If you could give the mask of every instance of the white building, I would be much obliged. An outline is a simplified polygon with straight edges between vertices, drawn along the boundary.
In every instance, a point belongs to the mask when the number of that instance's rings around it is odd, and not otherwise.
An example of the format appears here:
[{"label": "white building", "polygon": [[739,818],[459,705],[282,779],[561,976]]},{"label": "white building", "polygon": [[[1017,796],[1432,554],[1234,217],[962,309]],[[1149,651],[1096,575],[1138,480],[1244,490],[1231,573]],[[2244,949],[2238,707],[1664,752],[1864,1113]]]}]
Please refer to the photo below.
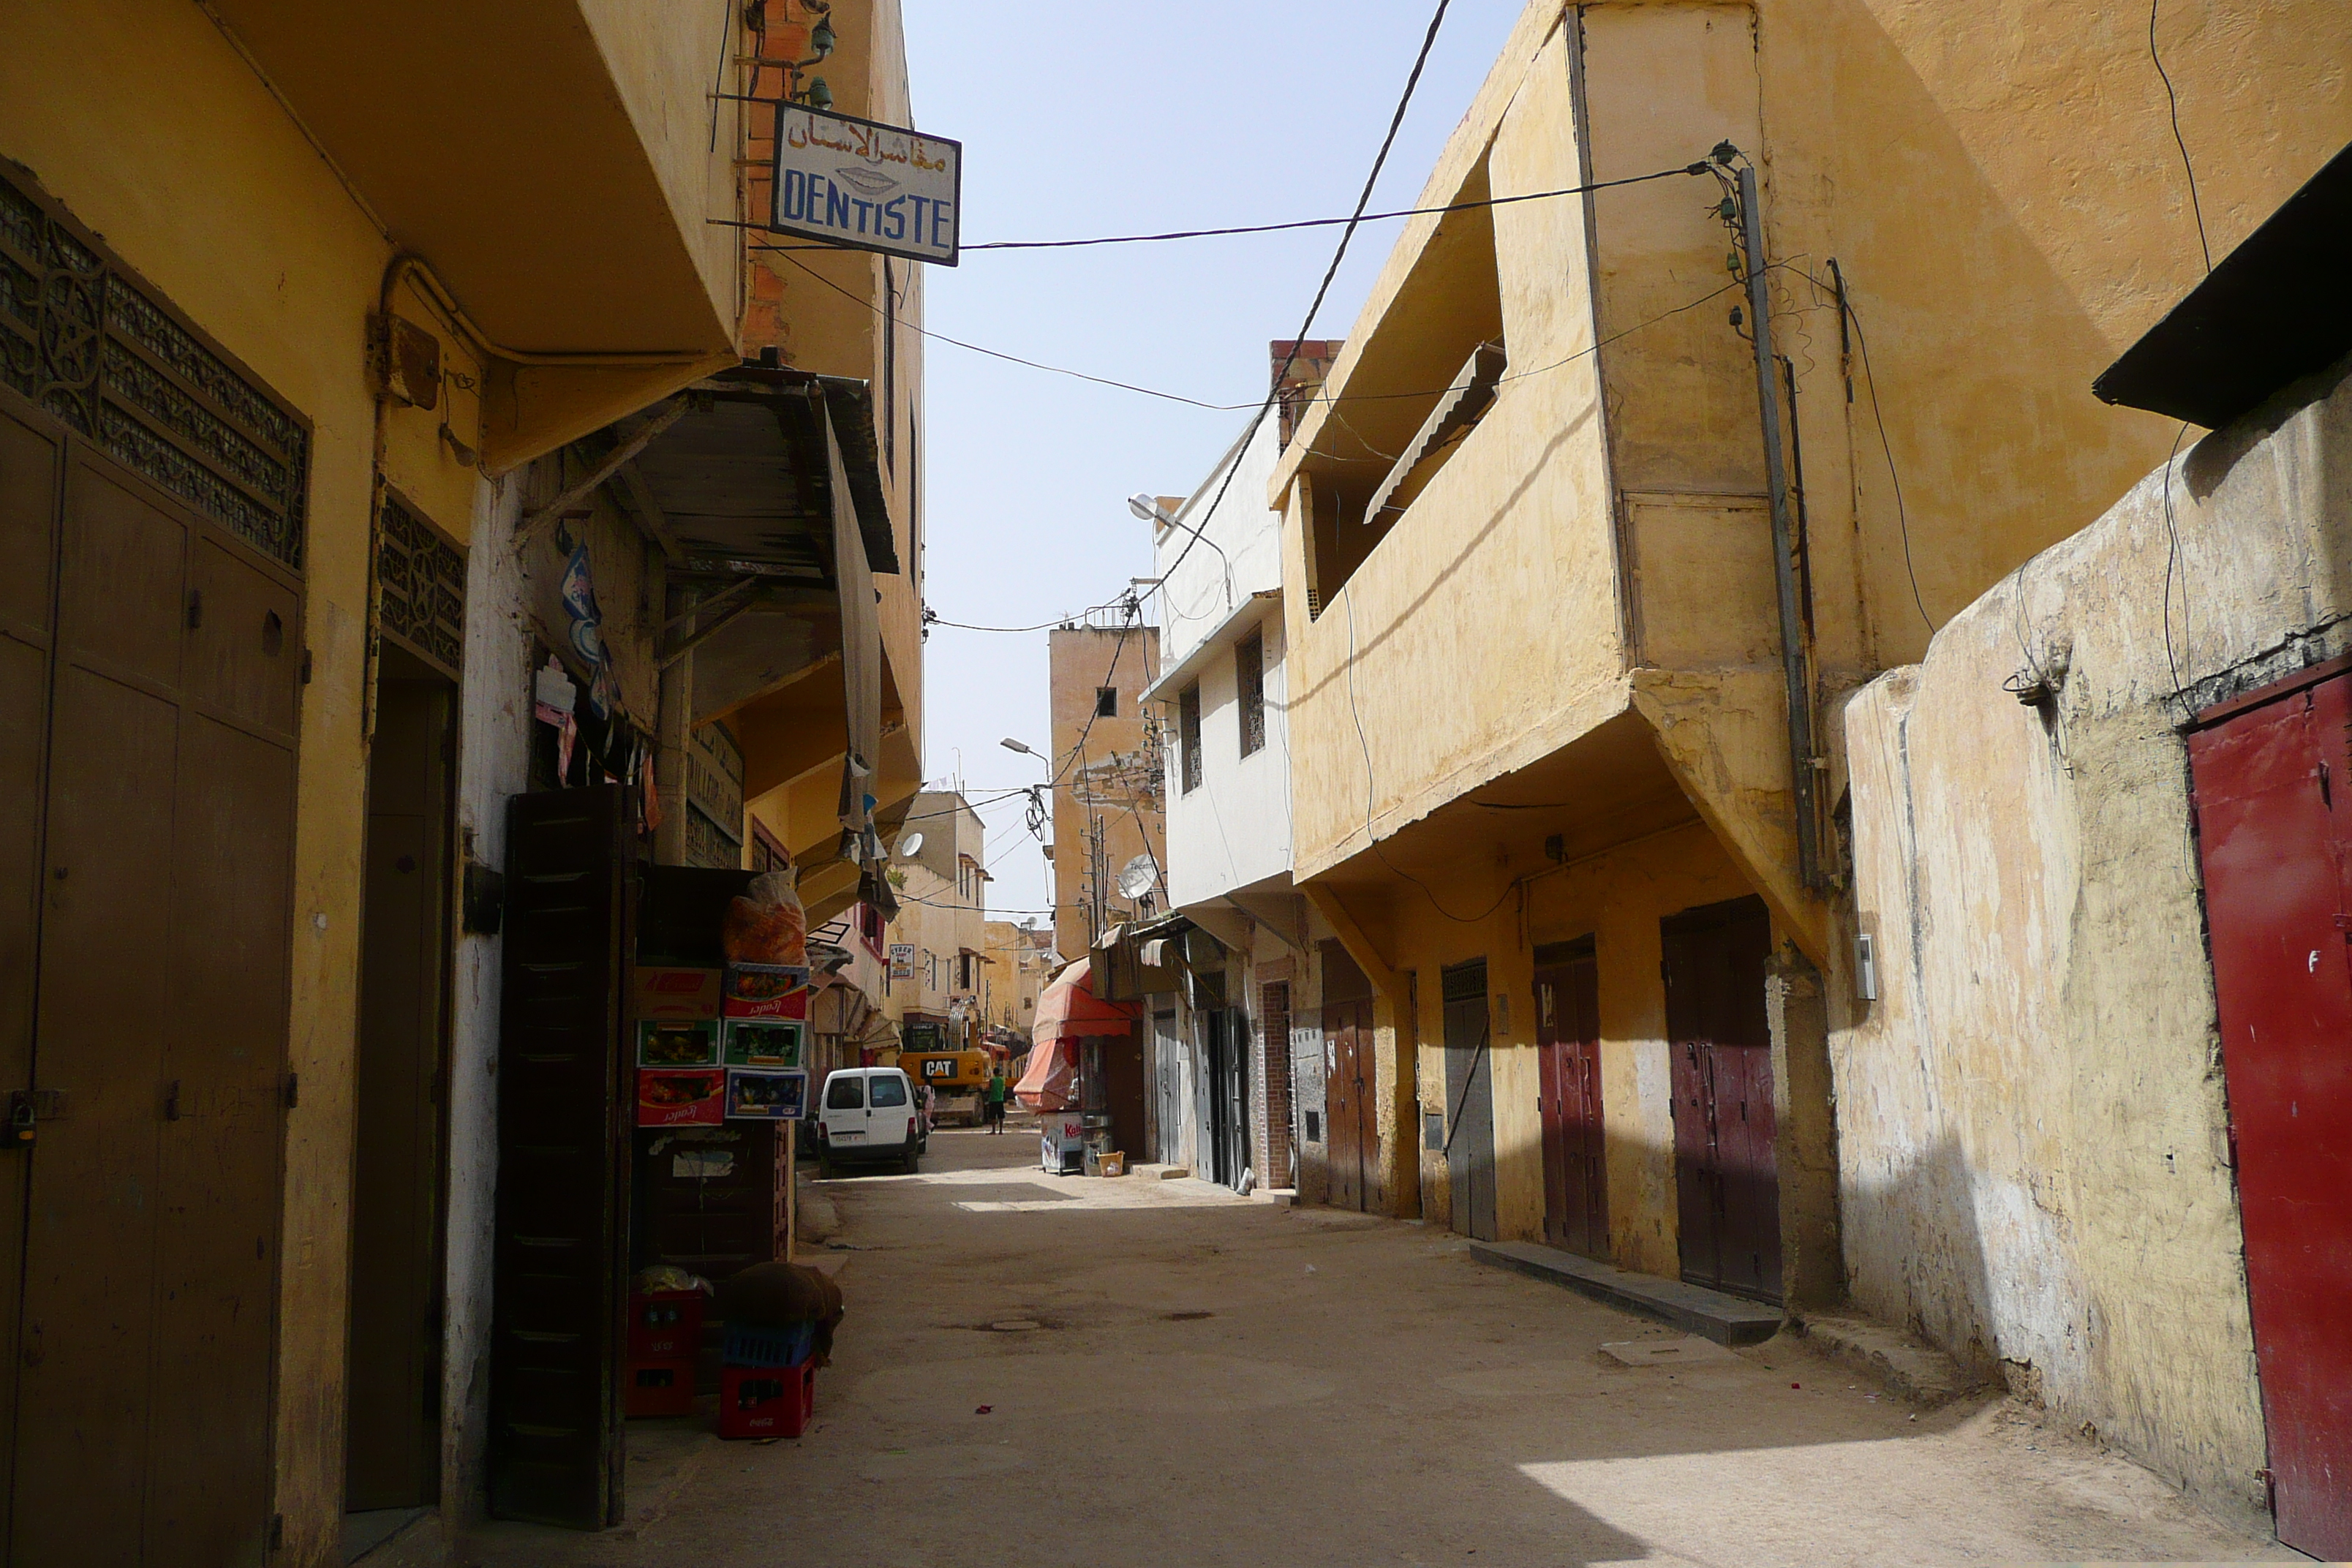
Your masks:
[{"label": "white building", "polygon": [[1324,1197],[1325,1073],[1319,1021],[1321,921],[1292,887],[1291,791],[1282,602],[1281,515],[1267,507],[1268,487],[1288,421],[1267,416],[1244,432],[1188,499],[1153,523],[1160,608],[1162,673],[1142,696],[1158,711],[1168,743],[1166,883],[1171,905],[1195,927],[1153,951],[1165,961],[1143,972],[1175,989],[1146,997],[1151,1015],[1148,1062],[1158,1156],[1232,1184],[1247,1170],[1260,1187],[1300,1186],[1302,1198]]}]

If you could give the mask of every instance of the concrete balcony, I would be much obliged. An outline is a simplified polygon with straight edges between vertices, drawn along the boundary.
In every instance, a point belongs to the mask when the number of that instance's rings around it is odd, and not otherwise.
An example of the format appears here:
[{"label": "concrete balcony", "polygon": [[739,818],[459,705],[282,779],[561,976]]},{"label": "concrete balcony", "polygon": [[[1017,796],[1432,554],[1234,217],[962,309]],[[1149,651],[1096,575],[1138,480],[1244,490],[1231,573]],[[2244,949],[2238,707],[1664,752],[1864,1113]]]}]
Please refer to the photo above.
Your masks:
[{"label": "concrete balcony", "polygon": [[531,0],[489,7],[432,0],[348,7],[272,0],[224,0],[211,8],[397,247],[424,258],[477,333],[489,373],[481,453],[492,470],[505,469],[587,433],[732,360],[740,244],[735,231],[706,220],[734,217],[732,139],[713,133],[709,29],[669,8],[625,6],[613,0]]}]

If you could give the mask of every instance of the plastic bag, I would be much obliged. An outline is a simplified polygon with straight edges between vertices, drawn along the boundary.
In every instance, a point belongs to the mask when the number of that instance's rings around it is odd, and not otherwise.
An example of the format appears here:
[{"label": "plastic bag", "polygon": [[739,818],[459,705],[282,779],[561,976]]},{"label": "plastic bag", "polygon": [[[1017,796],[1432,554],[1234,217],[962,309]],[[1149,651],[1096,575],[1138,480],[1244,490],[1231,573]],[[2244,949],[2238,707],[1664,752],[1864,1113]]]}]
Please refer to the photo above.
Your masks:
[{"label": "plastic bag", "polygon": [[732,900],[722,922],[721,938],[724,954],[730,963],[794,966],[806,964],[807,941],[805,910],[796,891],[796,873],[788,868],[754,876],[746,893]]}]

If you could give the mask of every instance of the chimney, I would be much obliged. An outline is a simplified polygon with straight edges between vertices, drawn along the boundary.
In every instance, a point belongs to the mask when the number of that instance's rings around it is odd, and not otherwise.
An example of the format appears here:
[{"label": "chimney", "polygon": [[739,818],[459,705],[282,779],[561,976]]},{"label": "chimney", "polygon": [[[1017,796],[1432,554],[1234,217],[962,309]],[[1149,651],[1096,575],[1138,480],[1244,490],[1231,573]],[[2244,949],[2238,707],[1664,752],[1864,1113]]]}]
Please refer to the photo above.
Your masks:
[{"label": "chimney", "polygon": [[1270,369],[1277,404],[1279,444],[1286,449],[1304,409],[1325,381],[1344,344],[1344,340],[1279,340],[1270,342]]}]

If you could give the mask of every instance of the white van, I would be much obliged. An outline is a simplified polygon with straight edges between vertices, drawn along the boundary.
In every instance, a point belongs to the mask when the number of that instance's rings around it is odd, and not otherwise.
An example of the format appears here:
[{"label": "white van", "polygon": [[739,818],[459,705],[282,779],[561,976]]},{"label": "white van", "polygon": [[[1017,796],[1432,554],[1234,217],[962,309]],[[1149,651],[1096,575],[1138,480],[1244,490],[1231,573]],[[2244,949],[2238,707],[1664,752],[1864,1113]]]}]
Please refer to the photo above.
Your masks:
[{"label": "white van", "polygon": [[858,1068],[836,1069],[826,1077],[815,1115],[820,1175],[828,1180],[837,1166],[858,1163],[895,1163],[907,1173],[915,1173],[928,1142],[928,1119],[922,1114],[917,1091],[905,1072],[896,1068]]}]

